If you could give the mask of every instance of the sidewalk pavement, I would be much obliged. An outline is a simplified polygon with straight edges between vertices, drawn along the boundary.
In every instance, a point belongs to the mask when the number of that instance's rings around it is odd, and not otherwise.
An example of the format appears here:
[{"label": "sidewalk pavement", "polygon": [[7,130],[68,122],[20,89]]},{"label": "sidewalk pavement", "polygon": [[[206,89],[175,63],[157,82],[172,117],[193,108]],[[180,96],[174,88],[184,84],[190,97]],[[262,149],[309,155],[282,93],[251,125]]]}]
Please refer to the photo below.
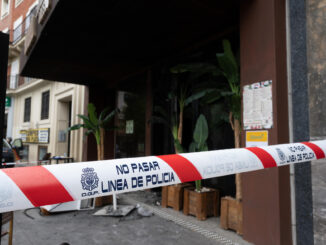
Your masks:
[{"label": "sidewalk pavement", "polygon": [[315,245],[326,245],[326,161],[324,160],[312,161],[312,179],[313,201],[313,206],[314,212],[313,210],[314,226],[314,239]]},{"label": "sidewalk pavement", "polygon": [[[104,216],[96,216],[92,215],[99,209],[84,211],[77,211],[62,213],[57,213],[47,216],[42,215],[38,208],[15,212],[14,223],[14,232],[13,245],[60,245],[65,242],[71,245],[107,244],[112,245],[142,245],[153,244],[157,245],[176,244],[186,245],[197,244],[205,245],[216,244],[225,244],[229,245],[236,244],[249,244],[243,240],[233,232],[222,230],[218,228],[218,218],[210,218],[205,221],[197,221],[195,217],[186,216],[169,208],[167,209],[151,204],[155,199],[155,192],[142,191],[141,192],[124,194],[119,195],[119,204],[137,204],[153,212],[152,217],[143,217],[137,213],[136,209],[129,215],[121,218]],[[7,244],[7,236],[2,238],[2,244]]]}]

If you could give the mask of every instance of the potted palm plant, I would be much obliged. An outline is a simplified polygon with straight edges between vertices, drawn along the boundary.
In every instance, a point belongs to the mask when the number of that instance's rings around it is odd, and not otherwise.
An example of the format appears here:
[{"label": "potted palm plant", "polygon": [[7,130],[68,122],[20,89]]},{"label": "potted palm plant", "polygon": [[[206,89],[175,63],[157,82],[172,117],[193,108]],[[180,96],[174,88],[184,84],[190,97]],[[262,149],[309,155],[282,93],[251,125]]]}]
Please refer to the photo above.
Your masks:
[{"label": "potted palm plant", "polygon": [[[210,84],[204,84],[206,91],[205,89],[201,91],[201,97],[203,102],[209,104],[214,103],[223,97],[228,102],[229,112],[228,120],[234,132],[234,144],[236,148],[240,148],[241,114],[241,104],[240,81],[239,65],[232,51],[230,42],[227,40],[223,40],[223,46],[224,52],[216,54],[216,57],[218,62],[218,66],[208,63],[199,63],[183,64],[178,66],[179,72],[190,72],[198,75],[205,74],[209,74],[213,77],[219,77],[223,76],[227,82],[226,84],[213,82]],[[241,174],[236,174],[236,198],[228,197],[223,197],[221,200],[221,226],[226,229],[231,229],[235,230],[240,234],[242,234],[242,205]],[[222,117],[222,114],[217,116]]]},{"label": "potted palm plant", "polygon": [[[104,143],[105,131],[112,130],[116,127],[110,127],[110,123],[114,116],[117,110],[110,111],[109,108],[105,108],[100,114],[101,115],[97,116],[96,108],[95,108],[94,104],[90,103],[88,105],[88,116],[82,115],[77,115],[81,120],[82,118],[83,123],[71,126],[68,130],[77,130],[81,128],[85,128],[85,137],[91,134],[96,138],[97,152],[98,160],[104,160]],[[108,204],[112,204],[112,196],[106,196],[102,197],[97,197],[95,201],[95,206],[98,207]],[[116,210],[116,198],[114,193],[113,200],[114,210]]]},{"label": "potted palm plant", "polygon": [[[182,133],[183,135],[184,115],[184,109],[194,101],[199,99],[205,95],[205,93],[200,91],[196,93],[192,93],[189,84],[191,82],[183,82],[177,81],[173,84],[176,86],[172,90],[168,95],[168,99],[172,104],[176,105],[176,107],[172,117],[170,117],[164,108],[157,106],[155,107],[155,111],[159,116],[153,116],[153,121],[156,122],[162,123],[168,126],[170,129],[174,142],[175,153],[182,153],[183,151],[181,144],[183,140]],[[162,187],[162,207],[173,207],[174,209],[179,211],[183,206],[183,192],[184,188],[193,185],[190,183],[184,183],[180,184]],[[175,74],[182,73],[179,66],[174,66],[170,71]]]},{"label": "potted palm plant", "polygon": [[[234,132],[234,138],[235,148],[240,148],[241,114],[241,104],[240,81],[240,76],[239,67],[231,48],[230,42],[226,40],[223,40],[223,44],[224,52],[216,55],[220,69],[225,78],[227,79],[231,93],[230,104],[229,120],[232,128]],[[242,234],[242,201],[241,178],[241,174],[236,174],[236,198],[228,197],[223,197],[221,200],[221,227],[225,229],[231,229],[236,230],[238,234]]]},{"label": "potted palm plant", "polygon": [[[196,216],[198,220],[205,220],[209,216],[218,216],[219,204],[219,192],[217,189],[202,187],[201,180],[195,180],[195,187],[186,187],[184,191],[184,195],[183,212],[186,215],[190,214]],[[193,141],[189,147],[189,152],[207,151],[208,149],[206,142],[208,138],[208,128],[207,121],[204,115],[201,114],[198,118],[196,124],[193,134]]]}]

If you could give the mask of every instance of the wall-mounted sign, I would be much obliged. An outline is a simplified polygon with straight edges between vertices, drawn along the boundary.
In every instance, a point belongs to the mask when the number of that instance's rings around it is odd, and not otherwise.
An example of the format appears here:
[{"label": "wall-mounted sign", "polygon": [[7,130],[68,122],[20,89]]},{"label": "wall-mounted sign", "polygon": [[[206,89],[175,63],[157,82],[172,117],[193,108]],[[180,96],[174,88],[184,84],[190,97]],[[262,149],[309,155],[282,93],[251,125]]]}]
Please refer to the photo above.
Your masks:
[{"label": "wall-mounted sign", "polygon": [[247,131],[246,134],[246,147],[251,147],[264,146],[268,146],[268,131]]},{"label": "wall-mounted sign", "polygon": [[49,128],[40,128],[42,129],[38,129],[38,139],[39,143],[49,143]]},{"label": "wall-mounted sign", "polygon": [[243,121],[245,130],[252,129],[268,129],[272,128],[273,124],[273,117],[272,94],[272,80],[260,82],[244,86],[243,91]]},{"label": "wall-mounted sign", "polygon": [[41,129],[37,129],[21,130],[20,132],[22,140],[25,143],[49,143],[49,128],[39,128]]},{"label": "wall-mounted sign", "polygon": [[58,133],[58,142],[66,142],[66,131],[64,130],[60,130]]},{"label": "wall-mounted sign", "polygon": [[11,107],[11,97],[6,97],[5,102],[5,107]]}]

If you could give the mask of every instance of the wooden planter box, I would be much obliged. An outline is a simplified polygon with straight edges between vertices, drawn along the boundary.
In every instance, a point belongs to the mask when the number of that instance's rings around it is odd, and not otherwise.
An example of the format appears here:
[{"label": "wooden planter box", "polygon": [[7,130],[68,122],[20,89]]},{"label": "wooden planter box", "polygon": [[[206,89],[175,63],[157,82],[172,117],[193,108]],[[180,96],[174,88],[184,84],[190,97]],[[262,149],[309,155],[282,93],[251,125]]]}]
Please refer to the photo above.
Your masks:
[{"label": "wooden planter box", "polygon": [[6,213],[2,213],[2,220],[1,224],[3,225],[13,220],[13,212],[4,212]]},{"label": "wooden planter box", "polygon": [[172,207],[173,209],[178,211],[182,209],[183,205],[183,200],[184,188],[192,186],[190,183],[183,183],[181,184],[166,186],[162,187],[162,199],[161,203],[162,207]]},{"label": "wooden planter box", "polygon": [[95,199],[95,207],[101,207],[103,206],[112,204],[113,200],[113,196],[111,195],[107,196],[97,197]]},{"label": "wooden planter box", "polygon": [[219,206],[219,190],[215,189],[209,188],[208,187],[209,191],[200,193],[195,191],[194,187],[190,188],[185,188],[184,193],[184,198],[183,213],[186,215],[192,215],[196,216],[198,220],[204,220],[209,216],[213,216],[217,217],[218,216]]},{"label": "wooden planter box", "polygon": [[2,230],[0,236],[0,240],[1,242],[1,237],[6,236],[4,235],[9,235],[8,240],[8,244],[10,245],[14,244],[12,243],[13,239],[13,221],[14,223],[13,217],[14,213],[12,212],[5,212],[7,213],[2,213],[2,219],[0,225],[3,225],[8,223],[9,221],[9,230],[7,231]]},{"label": "wooden planter box", "polygon": [[220,222],[221,228],[235,230],[238,234],[242,235],[243,233],[243,217],[242,206],[242,202],[231,197],[224,197],[222,198],[221,199],[221,213]]}]

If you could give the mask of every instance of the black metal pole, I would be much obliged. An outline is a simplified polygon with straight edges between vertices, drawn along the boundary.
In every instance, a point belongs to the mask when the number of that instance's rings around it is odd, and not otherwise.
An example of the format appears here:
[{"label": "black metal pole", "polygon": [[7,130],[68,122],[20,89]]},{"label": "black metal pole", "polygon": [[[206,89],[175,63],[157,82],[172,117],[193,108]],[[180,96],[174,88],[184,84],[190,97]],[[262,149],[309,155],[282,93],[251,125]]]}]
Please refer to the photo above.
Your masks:
[{"label": "black metal pole", "polygon": [[[7,71],[8,65],[9,43],[9,35],[0,32],[0,150],[0,157],[1,161],[0,164],[0,168],[2,168],[2,152],[4,133],[5,108],[6,91],[7,85]],[[2,213],[0,213],[0,245],[1,245],[2,223]]]},{"label": "black metal pole", "polygon": [[[308,44],[306,35],[307,29],[307,19],[306,0],[289,0],[288,5],[289,18],[290,48],[289,52],[290,56],[291,86],[292,91],[290,91],[292,99],[292,126],[293,142],[301,142],[310,140],[310,131],[309,114],[309,89],[307,57],[307,44]],[[297,245],[314,245],[313,210],[312,179],[311,170],[311,163],[305,162],[307,163],[295,164],[294,166],[294,170],[295,214],[295,224]]]}]

